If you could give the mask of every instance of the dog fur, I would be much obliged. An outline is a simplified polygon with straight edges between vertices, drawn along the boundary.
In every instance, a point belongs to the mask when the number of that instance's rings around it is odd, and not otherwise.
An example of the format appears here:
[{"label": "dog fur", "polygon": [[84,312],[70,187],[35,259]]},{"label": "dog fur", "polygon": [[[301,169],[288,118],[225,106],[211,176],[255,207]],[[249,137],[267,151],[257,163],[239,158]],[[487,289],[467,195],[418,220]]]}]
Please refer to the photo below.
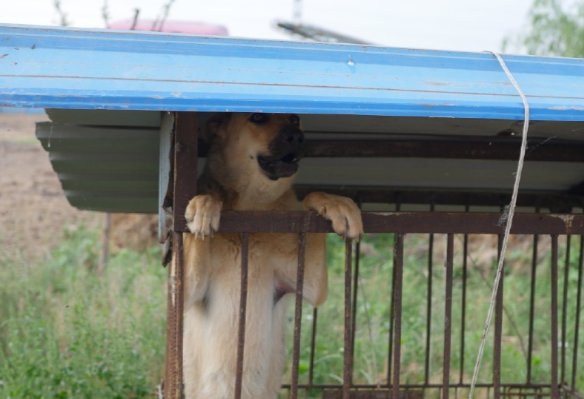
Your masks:
[{"label": "dog fur", "polygon": [[[218,230],[222,210],[313,210],[330,220],[336,233],[358,240],[363,231],[360,211],[351,199],[318,192],[308,194],[301,205],[297,200],[292,185],[303,141],[299,118],[290,114],[220,114],[210,120],[206,131],[210,136],[210,149],[206,166],[198,185],[200,193],[189,202],[185,215],[191,234],[184,234],[186,276],[183,350],[185,393],[187,399],[230,399],[234,397],[240,288],[241,245],[238,234],[212,234]],[[287,302],[296,286],[298,239],[297,234],[251,234],[249,238],[249,261],[243,386],[242,399],[273,399],[277,396],[285,363],[285,338]],[[325,234],[306,234],[304,298],[315,307],[323,303],[327,294],[327,273],[325,265]],[[282,154],[285,162],[276,158]]]}]

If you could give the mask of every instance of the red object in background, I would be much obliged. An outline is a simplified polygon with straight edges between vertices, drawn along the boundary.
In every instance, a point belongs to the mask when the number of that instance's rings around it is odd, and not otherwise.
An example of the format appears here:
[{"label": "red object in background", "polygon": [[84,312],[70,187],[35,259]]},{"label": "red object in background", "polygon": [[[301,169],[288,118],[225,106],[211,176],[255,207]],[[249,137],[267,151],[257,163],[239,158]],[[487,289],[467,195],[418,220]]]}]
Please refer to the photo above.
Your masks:
[{"label": "red object in background", "polygon": [[133,20],[131,19],[126,19],[113,22],[110,26],[110,29],[123,30],[152,31],[157,31],[169,33],[178,33],[200,35],[223,36],[228,35],[228,31],[224,26],[211,24],[200,22],[169,20],[165,21],[161,30],[159,26],[160,22],[152,19],[148,20],[149,19],[138,20],[132,30]]}]

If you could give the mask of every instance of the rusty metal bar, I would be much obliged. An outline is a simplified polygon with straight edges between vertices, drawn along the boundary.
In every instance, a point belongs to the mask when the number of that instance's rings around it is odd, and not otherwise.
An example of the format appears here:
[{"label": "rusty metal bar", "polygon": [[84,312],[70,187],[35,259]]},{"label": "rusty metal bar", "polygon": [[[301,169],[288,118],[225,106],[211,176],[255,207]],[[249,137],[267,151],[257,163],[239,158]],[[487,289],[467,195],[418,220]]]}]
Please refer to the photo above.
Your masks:
[{"label": "rusty metal bar", "polygon": [[[353,281],[353,294],[352,307],[351,344],[351,348],[352,358],[354,358],[355,343],[356,335],[356,330],[357,326],[356,324],[357,314],[358,292],[359,279],[360,265],[360,241],[358,241],[355,246],[355,269]],[[353,381],[353,372],[351,375],[351,384]]]},{"label": "rusty metal bar", "polygon": [[535,234],[533,237],[532,256],[530,284],[530,295],[529,318],[528,344],[527,369],[527,373],[526,377],[527,383],[531,383],[532,373],[533,336],[534,325],[535,305],[536,272],[537,266],[539,235]]},{"label": "rusty metal bar", "polygon": [[566,247],[563,282],[562,311],[561,334],[561,352],[560,359],[561,363],[560,368],[560,382],[562,385],[565,381],[566,351],[567,317],[568,289],[568,280],[570,264],[571,244],[571,235],[566,235]]},{"label": "rusty metal bar", "polygon": [[350,399],[350,393],[353,365],[353,357],[351,349],[352,335],[351,327],[352,323],[351,289],[352,279],[352,241],[346,237],[345,242],[345,271],[344,314],[344,359],[342,395],[343,399]]},{"label": "rusty metal bar", "polygon": [[164,399],[180,399],[182,396],[183,384],[182,340],[183,322],[182,318],[183,310],[183,289],[184,267],[183,237],[181,233],[173,233],[172,237],[174,257],[170,265],[168,273],[167,316],[167,336],[164,393]]},{"label": "rusty metal bar", "polygon": [[[463,238],[463,248],[462,271],[462,289],[461,312],[460,341],[460,350],[459,383],[462,384],[464,377],[465,353],[465,343],[466,321],[467,280],[468,268],[468,234],[465,234]],[[468,213],[468,206],[467,211]]]},{"label": "rusty metal bar", "polygon": [[[424,378],[425,384],[429,382],[430,365],[431,345],[432,305],[433,275],[432,265],[433,265],[434,238],[434,234],[430,234],[428,242],[428,254],[427,271],[428,277],[426,299],[426,345],[424,369]],[[434,205],[432,204],[430,208],[430,212],[434,212]]]},{"label": "rusty metal bar", "polygon": [[[459,159],[510,160],[516,161],[520,145],[520,141],[514,138],[490,137],[486,138],[478,137],[466,137],[462,139],[451,138],[438,140],[434,139],[416,140],[401,139],[381,140],[357,140],[353,139],[341,140],[308,140],[305,151],[305,157],[324,157],[328,158],[341,157],[357,157],[361,158],[380,157]],[[561,140],[551,141],[542,139],[533,139],[528,141],[531,149],[526,155],[526,161],[584,162],[584,146],[582,142]]]},{"label": "rusty metal bar", "polygon": [[196,114],[180,112],[175,115],[173,151],[171,155],[173,175],[172,184],[173,232],[172,236],[174,259],[169,269],[167,317],[167,350],[166,357],[164,395],[165,399],[181,399],[183,390],[182,351],[183,343],[183,312],[184,302],[183,289],[184,269],[183,238],[181,232],[185,231],[186,227],[184,215],[188,202],[196,193],[197,161],[197,131],[198,123]]},{"label": "rusty metal bar", "polygon": [[[388,139],[364,140],[350,139],[340,140],[308,139],[304,151],[304,156],[310,158],[329,158],[342,157],[361,158],[380,157],[456,159],[505,160],[516,161],[520,143],[516,138],[492,137],[476,137],[468,136],[463,139],[457,138],[413,140],[407,139]],[[526,153],[526,161],[555,162],[584,162],[584,144],[580,141],[557,140],[554,142],[547,139],[530,139],[528,145],[532,149]],[[198,157],[205,157],[209,150],[208,144],[201,139],[199,146]]]},{"label": "rusty metal bar", "polygon": [[182,112],[175,113],[174,158],[174,181],[173,204],[173,230],[177,232],[186,232],[186,228],[185,211],[189,201],[197,194],[197,149],[198,121],[196,113]]},{"label": "rusty metal bar", "polygon": [[238,338],[237,351],[236,374],[235,388],[234,395],[235,399],[240,399],[242,394],[242,386],[244,367],[244,351],[245,341],[246,319],[247,298],[248,286],[249,235],[248,233],[240,233],[241,251],[241,274],[240,297],[239,315],[238,322]]},{"label": "rusty metal bar", "polygon": [[[549,389],[550,387],[549,383],[526,384],[516,383],[502,383],[500,388],[513,388],[536,389]],[[441,381],[440,383],[432,383],[428,384],[420,383],[405,383],[400,386],[402,390],[422,389],[426,388],[431,389],[442,389],[443,385]],[[332,389],[339,388],[339,384],[316,384],[312,385],[304,384],[299,384],[299,388]],[[353,384],[352,389],[365,389],[375,387],[379,385],[362,384]],[[463,384],[451,384],[450,387],[453,388],[465,389],[470,387],[470,383],[465,383]],[[486,383],[477,383],[476,388],[492,388],[492,384]],[[283,389],[291,389],[290,385],[283,385]],[[388,389],[386,388],[380,388],[383,391]],[[401,398],[404,395],[400,395]]]},{"label": "rusty metal bar", "polygon": [[576,301],[575,326],[574,337],[574,345],[572,361],[572,376],[571,380],[572,392],[576,392],[576,386],[577,366],[579,342],[579,332],[581,312],[582,294],[583,288],[582,283],[583,279],[584,259],[584,235],[580,237],[579,260],[577,284]]},{"label": "rusty metal bar", "polygon": [[445,268],[446,268],[445,303],[444,324],[444,348],[443,352],[444,356],[443,363],[443,376],[442,399],[448,399],[449,395],[450,379],[451,338],[452,301],[453,281],[453,259],[454,255],[453,244],[454,238],[453,234],[448,234],[447,239],[447,252]]},{"label": "rusty metal bar", "polygon": [[[503,226],[499,225],[500,213],[473,213],[439,212],[431,213],[425,212],[391,213],[362,212],[365,231],[369,233],[384,233],[391,232],[403,234],[416,233],[427,234],[431,233],[442,234],[454,233],[459,234],[503,234]],[[247,211],[243,212],[225,211],[222,216],[219,232],[241,232],[243,225],[251,233],[259,232],[266,233],[289,233],[314,232],[327,233],[332,231],[330,222],[314,213],[308,213],[301,211]],[[526,214],[515,214],[511,234],[584,234],[584,215]]]},{"label": "rusty metal bar", "polygon": [[310,357],[309,364],[309,385],[312,385],[314,380],[314,362],[316,342],[317,326],[318,313],[318,309],[314,306],[313,311],[312,325],[311,340]]},{"label": "rusty metal bar", "polygon": [[[464,205],[468,204],[486,206],[498,207],[502,204],[508,202],[509,192],[488,191],[474,192],[438,189],[428,190],[409,188],[389,188],[373,186],[346,186],[340,187],[334,186],[296,185],[296,191],[300,198],[311,192],[318,191],[324,191],[334,194],[347,196],[355,199],[360,198],[367,203],[387,203],[391,204],[400,201],[405,204],[417,204],[426,205],[430,202],[437,205]],[[554,212],[569,213],[575,207],[580,207],[584,205],[584,200],[582,194],[575,192],[563,193],[553,192],[531,191],[524,190],[518,195],[517,206],[550,209]]]},{"label": "rusty metal bar", "polygon": [[393,303],[394,307],[394,348],[392,384],[392,394],[393,398],[399,398],[400,383],[401,349],[401,326],[402,304],[403,270],[403,256],[404,238],[403,234],[398,234],[395,236],[394,251],[395,279],[395,286],[393,294],[394,299]]},{"label": "rusty metal bar", "polygon": [[302,232],[299,236],[298,251],[298,258],[296,284],[295,303],[294,331],[293,346],[293,354],[292,377],[290,396],[291,399],[296,399],[298,394],[298,379],[300,351],[300,344],[302,320],[302,305],[304,280],[305,258],[305,248],[306,234]]},{"label": "rusty metal bar", "polygon": [[551,395],[552,399],[559,399],[558,378],[558,296],[558,235],[551,235],[551,299],[551,338],[550,342],[551,348]]},{"label": "rusty metal bar", "polygon": [[[391,284],[390,311],[389,319],[388,344],[387,369],[386,379],[387,381],[387,386],[390,387],[391,385],[392,368],[393,352],[393,342],[394,320],[394,306],[396,279],[396,269],[395,248],[394,251],[394,255],[392,271]],[[397,235],[394,235],[394,249],[395,247],[395,242]]]},{"label": "rusty metal bar", "polygon": [[[494,343],[493,366],[493,390],[495,399],[499,399],[501,395],[501,355],[502,335],[503,313],[503,300],[504,278],[505,275],[504,270],[505,265],[503,262],[503,268],[497,291],[495,307]],[[499,234],[498,239],[498,260],[502,255],[501,253],[503,236]]]}]

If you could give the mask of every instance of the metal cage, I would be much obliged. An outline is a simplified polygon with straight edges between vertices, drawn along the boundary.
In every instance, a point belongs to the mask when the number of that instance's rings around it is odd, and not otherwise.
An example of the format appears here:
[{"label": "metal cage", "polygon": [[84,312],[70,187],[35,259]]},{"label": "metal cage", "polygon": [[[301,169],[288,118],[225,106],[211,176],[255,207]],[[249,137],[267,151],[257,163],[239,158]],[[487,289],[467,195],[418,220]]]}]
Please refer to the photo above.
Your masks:
[{"label": "metal cage", "polygon": [[[296,291],[289,382],[283,386],[283,394],[291,397],[355,398],[464,397],[470,386],[469,369],[476,359],[468,354],[476,344],[476,337],[469,337],[469,305],[474,302],[470,282],[477,271],[468,264],[473,258],[472,242],[490,243],[500,251],[500,246],[491,237],[501,237],[503,232],[499,212],[471,212],[472,196],[466,196],[466,202],[450,201],[466,207],[464,212],[437,212],[433,203],[424,212],[401,212],[399,201],[394,201],[395,211],[387,213],[363,212],[365,232],[390,236],[392,251],[390,271],[382,276],[389,303],[386,331],[376,338],[385,343],[383,373],[374,381],[364,382],[354,374],[355,338],[362,326],[357,323],[362,255],[359,243],[345,242],[343,310],[342,375],[340,381],[322,382],[314,378],[319,356],[316,347],[318,336],[318,310],[309,311],[311,320],[303,317],[301,282]],[[482,373],[478,386],[481,397],[563,397],[582,398],[582,375],[579,331],[581,319],[584,219],[581,213],[552,214],[538,210],[515,215],[512,235],[530,235],[530,248],[521,249],[529,259],[529,293],[505,290],[505,277],[501,279],[496,304],[491,348],[487,354],[493,366]],[[181,354],[182,350],[182,296],[182,233],[186,231],[182,215],[189,198],[195,193],[197,140],[191,133],[196,130],[196,114],[177,114],[175,129],[169,195],[174,205],[173,245],[177,255],[169,270],[169,328],[168,333],[165,399],[181,398],[182,386]],[[302,283],[304,270],[304,234],[310,232],[332,232],[329,223],[314,214],[302,212],[223,212],[220,232],[240,233],[242,249],[240,315],[239,321],[236,399],[241,396],[244,351],[247,286],[247,250],[250,233],[298,233],[299,244],[297,277]],[[408,355],[408,361],[420,364],[418,372],[403,378],[405,367],[403,333],[410,322],[404,319],[404,302],[413,296],[424,309],[418,327],[425,351],[415,359]],[[411,266],[406,256],[409,237],[417,238],[416,248],[424,247],[425,276],[421,288],[413,292],[404,290],[404,272]],[[513,375],[505,375],[505,362],[515,355],[504,328],[508,324],[521,344],[524,359],[512,362],[523,366],[514,370]],[[523,304],[521,310],[528,313],[527,326],[518,326],[504,306],[505,300]],[[534,359],[547,351],[549,369],[541,370]],[[439,240],[445,263],[440,265],[434,258]],[[309,348],[301,356],[302,333]],[[551,255],[543,261],[537,254],[543,249]],[[299,369],[301,361],[308,365],[300,377]],[[360,193],[350,193],[361,203]],[[547,280],[549,284],[542,288],[541,279]],[[440,324],[433,319],[440,313]],[[504,197],[500,197],[500,206],[504,205]],[[542,309],[541,299],[548,305]],[[421,246],[419,237],[426,237]]]}]

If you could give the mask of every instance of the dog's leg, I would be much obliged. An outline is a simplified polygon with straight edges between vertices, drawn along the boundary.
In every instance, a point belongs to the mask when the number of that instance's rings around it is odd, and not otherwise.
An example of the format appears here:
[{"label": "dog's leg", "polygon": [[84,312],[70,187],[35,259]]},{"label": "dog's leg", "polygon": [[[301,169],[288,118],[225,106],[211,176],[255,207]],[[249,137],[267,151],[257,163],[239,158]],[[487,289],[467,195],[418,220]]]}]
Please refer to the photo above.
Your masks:
[{"label": "dog's leg", "polygon": [[222,202],[215,196],[211,194],[202,194],[192,198],[187,207],[185,214],[187,225],[192,234],[184,234],[186,254],[185,252],[186,267],[185,290],[185,309],[195,303],[204,299],[207,289],[209,275],[210,255],[210,238],[205,241],[205,237],[209,236],[218,229],[219,225]]},{"label": "dog's leg", "polygon": [[363,225],[360,211],[356,204],[349,198],[320,192],[315,192],[307,195],[303,201],[303,205],[305,209],[316,211],[320,215],[331,221],[333,229],[339,235],[355,240],[359,240],[363,233]]},{"label": "dog's leg", "polygon": [[[333,230],[338,234],[353,239],[359,239],[363,233],[363,227],[361,213],[356,204],[350,198],[316,192],[306,196],[303,202],[304,209],[317,211],[322,216],[332,221]],[[307,241],[305,257],[306,268],[304,285],[305,297],[314,306],[321,304],[326,298],[328,286],[325,260],[326,252],[326,234],[307,234]]]}]

